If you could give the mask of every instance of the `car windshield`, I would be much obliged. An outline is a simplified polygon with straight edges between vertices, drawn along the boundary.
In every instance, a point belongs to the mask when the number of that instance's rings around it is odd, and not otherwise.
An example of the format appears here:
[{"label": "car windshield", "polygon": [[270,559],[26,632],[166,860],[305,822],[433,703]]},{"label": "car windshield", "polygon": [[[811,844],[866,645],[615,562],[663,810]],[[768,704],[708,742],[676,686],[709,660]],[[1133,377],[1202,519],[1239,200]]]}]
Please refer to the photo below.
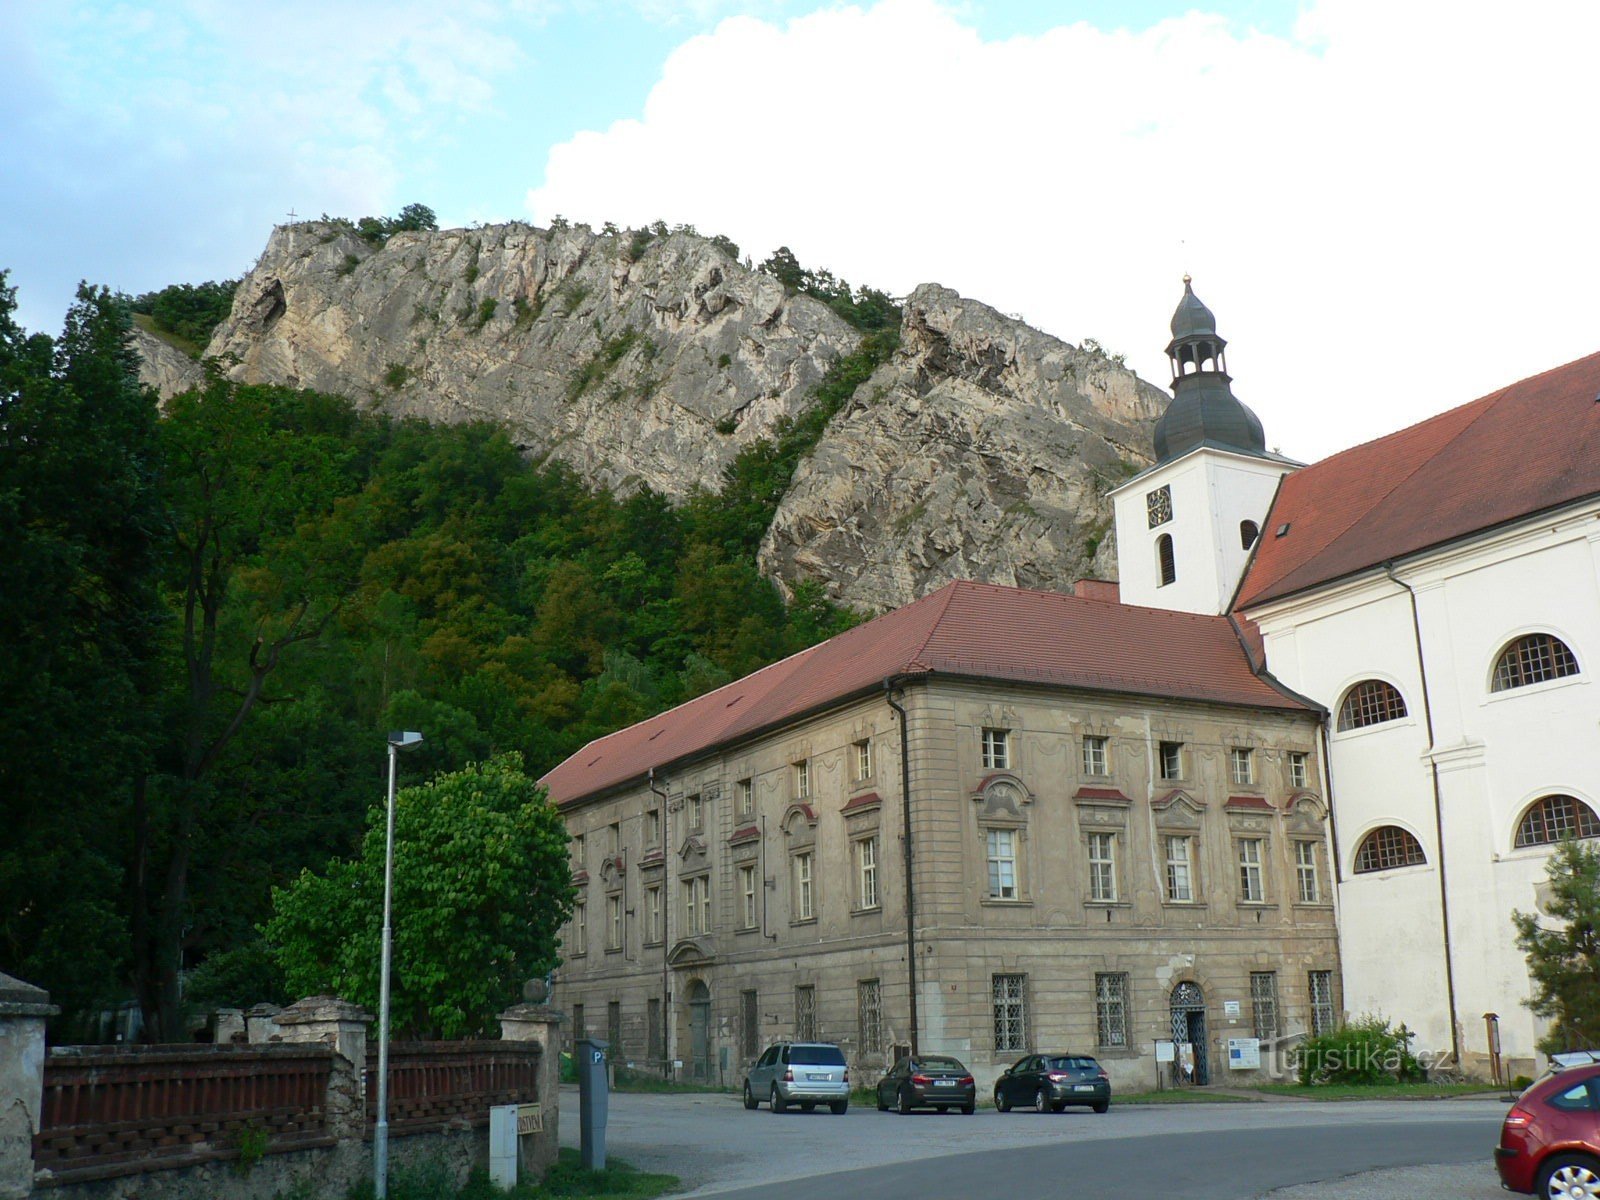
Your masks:
[{"label": "car windshield", "polygon": [[798,1045],[791,1048],[789,1059],[791,1063],[806,1065],[818,1065],[845,1066],[845,1058],[838,1047],[829,1045]]},{"label": "car windshield", "polygon": [[928,1055],[916,1062],[916,1068],[921,1069],[964,1071],[964,1067],[959,1061],[947,1056]]},{"label": "car windshield", "polygon": [[1049,1069],[1058,1071],[1079,1070],[1097,1070],[1099,1065],[1093,1057],[1081,1056],[1065,1056],[1046,1059]]}]

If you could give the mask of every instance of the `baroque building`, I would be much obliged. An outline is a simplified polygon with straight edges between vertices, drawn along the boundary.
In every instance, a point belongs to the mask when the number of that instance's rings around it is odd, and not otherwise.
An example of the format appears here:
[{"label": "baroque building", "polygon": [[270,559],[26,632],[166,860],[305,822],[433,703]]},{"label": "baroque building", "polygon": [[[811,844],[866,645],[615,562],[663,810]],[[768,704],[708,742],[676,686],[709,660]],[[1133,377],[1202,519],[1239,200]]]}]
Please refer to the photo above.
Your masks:
[{"label": "baroque building", "polygon": [[544,777],[570,826],[579,896],[553,993],[575,1028],[610,1040],[615,1062],[733,1084],[765,1044],[784,1037],[837,1040],[868,1073],[907,1047],[957,1054],[986,1085],[1007,1064],[1032,1048],[1094,1052],[1122,1089],[1155,1084],[1157,1040],[1192,1044],[1197,1081],[1229,1076],[1229,1038],[1275,1040],[1334,1024],[1342,1010],[1317,708],[1254,670],[1230,619],[1119,604],[1114,585],[1084,583],[1071,595],[959,582],[741,680],[588,745]]}]

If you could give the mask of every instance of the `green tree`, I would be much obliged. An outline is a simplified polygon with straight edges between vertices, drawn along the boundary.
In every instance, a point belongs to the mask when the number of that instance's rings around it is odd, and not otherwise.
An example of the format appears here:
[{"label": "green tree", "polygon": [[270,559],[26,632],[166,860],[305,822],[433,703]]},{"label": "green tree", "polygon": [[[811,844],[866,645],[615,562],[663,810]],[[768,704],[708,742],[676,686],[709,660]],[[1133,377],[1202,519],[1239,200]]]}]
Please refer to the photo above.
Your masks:
[{"label": "green tree", "polygon": [[[518,999],[523,982],[552,970],[558,960],[558,930],[570,915],[573,898],[565,824],[542,789],[523,772],[519,756],[505,755],[400,791],[396,801],[393,921],[392,1013],[397,1032],[414,1036],[459,1037],[490,1031],[499,1012]],[[292,994],[332,993],[373,1008],[378,1004],[385,849],[385,808],[372,808],[359,859],[335,861],[324,874],[303,873],[292,885],[274,891],[274,913],[264,930]]]},{"label": "green tree", "polygon": [[1600,1046],[1600,845],[1569,839],[1560,843],[1546,866],[1550,899],[1543,905],[1549,918],[1560,924],[1551,927],[1541,924],[1539,912],[1512,912],[1518,946],[1526,956],[1534,991],[1525,1003],[1536,1014],[1553,1022],[1538,1048],[1548,1053]]}]

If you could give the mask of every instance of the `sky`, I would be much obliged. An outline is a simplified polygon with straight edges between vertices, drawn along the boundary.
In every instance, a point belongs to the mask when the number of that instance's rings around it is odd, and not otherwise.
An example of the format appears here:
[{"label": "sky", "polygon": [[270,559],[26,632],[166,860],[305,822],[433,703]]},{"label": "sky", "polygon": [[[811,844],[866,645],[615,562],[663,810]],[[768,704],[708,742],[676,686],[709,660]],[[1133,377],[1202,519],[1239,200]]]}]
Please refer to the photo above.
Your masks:
[{"label": "sky", "polygon": [[1600,348],[1600,238],[1595,234],[1600,108],[1591,80],[1600,9],[1592,0],[1302,0],[856,0],[452,0],[2,0],[0,21],[0,256],[27,328],[55,333],[79,279],[134,293],[249,271],[274,224],[295,215],[379,215],[424,202],[449,226],[502,220],[685,223],[733,238],[757,261],[785,244],[805,263],[899,295],[936,281],[1073,343],[1092,337],[1165,387],[1167,324],[1188,272],[1226,337],[1235,393],[1262,416],[1269,447],[1310,462]]}]

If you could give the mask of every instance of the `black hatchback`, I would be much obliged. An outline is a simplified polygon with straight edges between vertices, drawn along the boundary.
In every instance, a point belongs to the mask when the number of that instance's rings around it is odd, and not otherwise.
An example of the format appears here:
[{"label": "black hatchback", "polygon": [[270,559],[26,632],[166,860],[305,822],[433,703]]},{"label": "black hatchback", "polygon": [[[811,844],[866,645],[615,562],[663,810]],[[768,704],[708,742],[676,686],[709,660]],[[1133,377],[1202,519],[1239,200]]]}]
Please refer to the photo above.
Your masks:
[{"label": "black hatchback", "polygon": [[1039,1112],[1060,1112],[1069,1105],[1090,1106],[1097,1113],[1105,1113],[1109,1108],[1111,1093],[1109,1077],[1096,1059],[1085,1055],[1060,1054],[1040,1055],[1027,1055],[1005,1071],[996,1081],[994,1095],[996,1108],[1002,1113],[1010,1111],[1013,1106],[1032,1106]]},{"label": "black hatchback", "polygon": [[903,1058],[887,1071],[877,1085],[877,1109],[884,1112],[892,1107],[903,1115],[923,1106],[939,1110],[958,1108],[968,1115],[975,1111],[976,1091],[974,1078],[961,1062],[952,1057],[928,1054],[916,1059]]}]

